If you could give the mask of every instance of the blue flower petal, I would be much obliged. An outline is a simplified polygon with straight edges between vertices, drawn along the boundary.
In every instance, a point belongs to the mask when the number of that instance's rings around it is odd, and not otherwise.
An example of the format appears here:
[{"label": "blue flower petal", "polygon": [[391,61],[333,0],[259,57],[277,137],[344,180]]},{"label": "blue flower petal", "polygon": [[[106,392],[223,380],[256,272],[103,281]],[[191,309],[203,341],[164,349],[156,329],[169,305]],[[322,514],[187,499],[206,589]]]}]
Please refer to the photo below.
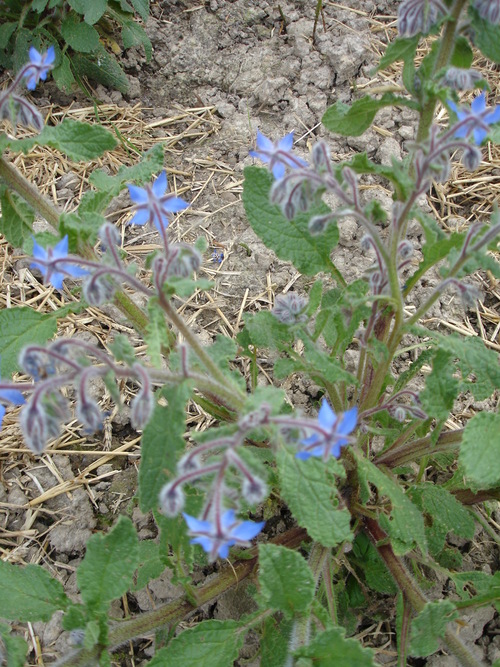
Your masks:
[{"label": "blue flower petal", "polygon": [[66,257],[68,254],[68,250],[69,244],[68,235],[65,235],[56,245],[53,249],[52,257],[55,259],[60,259]]},{"label": "blue flower petal", "polygon": [[191,532],[201,532],[210,533],[212,529],[212,524],[208,521],[200,520],[185,513],[182,514]]},{"label": "blue flower petal", "polygon": [[358,409],[357,407],[353,407],[353,408],[344,413],[344,414],[337,430],[337,433],[341,435],[347,435],[351,433],[354,429],[357,423]]},{"label": "blue flower petal", "polygon": [[324,397],[322,401],[321,407],[318,414],[318,421],[320,426],[325,429],[330,430],[337,421],[337,417],[328,402]]},{"label": "blue flower petal", "polygon": [[472,101],[471,105],[471,109],[476,115],[482,113],[486,108],[486,100],[484,92],[477,97]]},{"label": "blue flower petal", "polygon": [[142,208],[137,211],[133,217],[129,222],[129,224],[134,225],[144,225],[150,218],[150,213],[146,208]]},{"label": "blue flower petal", "polygon": [[162,208],[169,212],[174,213],[179,211],[184,210],[189,207],[189,204],[182,199],[177,197],[171,197],[165,201]]},{"label": "blue flower petal", "polygon": [[294,132],[292,131],[283,138],[278,142],[278,148],[287,151],[292,149],[293,147],[293,136]]},{"label": "blue flower petal", "polygon": [[248,541],[253,539],[264,528],[265,522],[245,521],[235,527],[231,532],[231,536],[237,540],[244,541]]},{"label": "blue flower petal", "polygon": [[6,412],[6,410],[4,406],[0,405],[0,428],[3,420],[3,418]]},{"label": "blue flower petal", "polygon": [[258,149],[268,151],[274,151],[274,143],[268,138],[259,131],[257,131],[257,135],[256,144]]},{"label": "blue flower petal", "polygon": [[128,184],[128,188],[131,200],[138,204],[144,204],[148,202],[148,195],[147,191],[143,188],[136,186],[132,184]]},{"label": "blue flower petal", "polygon": [[167,189],[167,178],[166,173],[164,170],[158,177],[153,184],[152,189],[154,195],[158,198],[162,197],[165,193]]},{"label": "blue flower petal", "polygon": [[0,398],[9,402],[15,405],[21,405],[26,402],[24,396],[18,390],[10,389],[2,389],[0,392]]}]

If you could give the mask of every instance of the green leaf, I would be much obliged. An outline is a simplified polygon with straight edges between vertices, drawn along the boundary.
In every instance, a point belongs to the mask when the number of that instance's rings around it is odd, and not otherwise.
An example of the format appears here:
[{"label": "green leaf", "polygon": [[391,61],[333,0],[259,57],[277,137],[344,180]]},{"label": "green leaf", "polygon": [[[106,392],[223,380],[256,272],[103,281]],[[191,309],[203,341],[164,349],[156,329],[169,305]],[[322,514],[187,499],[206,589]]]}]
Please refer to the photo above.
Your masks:
[{"label": "green leaf", "polygon": [[146,22],[148,18],[149,14],[149,0],[130,0],[131,4],[144,22]]},{"label": "green leaf", "polygon": [[[78,13],[84,15],[84,19],[87,24],[93,25],[102,17],[107,8],[108,0],[91,0],[91,3],[87,0],[68,0],[70,6]],[[76,49],[81,51],[83,49]]]},{"label": "green leaf", "polygon": [[500,414],[494,413],[481,412],[473,416],[468,422],[464,430],[459,457],[459,462],[463,467],[467,479],[473,489],[487,489],[500,485]]},{"label": "green leaf", "polygon": [[95,534],[88,540],[85,556],[77,570],[77,580],[83,601],[90,607],[99,610],[104,610],[111,601],[118,598],[129,590],[133,581],[133,575],[139,564],[139,550],[137,533],[130,519],[122,515],[107,535]]},{"label": "green leaf", "polygon": [[126,183],[135,183],[141,185],[150,180],[152,176],[162,170],[164,158],[164,146],[160,142],[143,154],[140,161],[129,167],[123,165],[115,175],[111,176],[105,170],[98,170],[93,172],[89,177],[89,182],[99,190],[107,193],[112,197],[118,195],[124,188]]},{"label": "green leaf", "polygon": [[65,609],[69,602],[61,583],[53,578],[41,566],[31,564],[24,567],[0,560],[0,594],[1,604],[0,611],[2,618],[24,622],[41,621],[48,621],[56,611]]},{"label": "green leaf", "polygon": [[294,336],[292,328],[281,322],[269,311],[262,311],[252,314],[247,314],[244,316],[245,330],[250,339],[251,344],[259,348],[277,350],[281,350],[294,340]]},{"label": "green leaf", "polygon": [[134,584],[131,588],[132,591],[138,591],[143,589],[148,583],[148,582],[157,578],[162,574],[165,569],[165,563],[161,556],[159,546],[155,541],[151,540],[139,541],[139,554],[138,558],[139,564]]},{"label": "green leaf", "polygon": [[157,652],[153,659],[148,663],[148,667],[232,667],[237,658],[244,641],[245,631],[241,629],[238,622],[231,620],[222,621],[210,620],[201,623],[181,633],[166,647]]},{"label": "green leaf", "polygon": [[152,52],[152,44],[143,27],[134,21],[132,20],[123,20],[122,35],[123,45],[125,49],[135,46],[140,46],[142,45],[145,51],[147,63],[151,60]]},{"label": "green leaf", "polygon": [[299,553],[278,545],[268,544],[260,544],[259,549],[259,574],[260,596],[263,602],[263,608],[281,611],[288,617],[297,614],[306,612],[313,600],[315,591],[315,582],[311,571],[306,561]]},{"label": "green leaf", "polygon": [[313,215],[329,213],[328,207],[323,204],[316,206],[307,213],[303,213],[290,221],[284,216],[279,207],[270,203],[269,195],[273,179],[272,175],[265,169],[257,167],[247,167],[244,171],[245,178],[242,198],[248,219],[253,229],[266,245],[275,252],[280,259],[292,262],[301,273],[313,276],[322,271],[330,273],[333,267],[330,257],[331,252],[338,242],[338,230],[335,224],[330,224],[323,235],[313,236],[309,233],[308,222]]},{"label": "green leaf", "polygon": [[423,609],[413,621],[411,626],[410,649],[411,656],[420,657],[425,657],[437,651],[439,647],[439,638],[444,636],[448,623],[458,617],[458,613],[453,603],[449,600],[440,600],[433,602],[428,602]]},{"label": "green leaf", "polygon": [[64,212],[61,216],[59,226],[59,231],[62,236],[68,236],[68,244],[70,253],[77,253],[83,242],[92,245],[96,242],[99,230],[106,221],[103,215],[97,213],[85,212],[81,215],[74,213],[68,213]]},{"label": "green leaf", "polygon": [[423,259],[418,268],[412,276],[406,279],[405,288],[406,294],[427,271],[441,260],[447,257],[452,249],[457,248],[461,248],[465,239],[465,235],[460,233],[453,233],[447,236],[440,228],[435,219],[430,216],[426,215],[418,209],[414,209],[413,213],[422,226],[425,237],[425,243],[422,248]]},{"label": "green leaf", "polygon": [[385,496],[391,501],[390,519],[386,514],[380,514],[379,521],[381,526],[389,536],[396,555],[404,555],[413,549],[417,544],[423,554],[427,554],[427,546],[424,522],[422,514],[400,487],[398,483],[362,456],[357,456],[359,476],[367,489],[369,482],[375,485],[380,495]]},{"label": "green leaf", "polygon": [[410,489],[409,494],[413,502],[424,511],[426,520],[426,532],[431,553],[436,556],[440,553],[445,545],[446,536],[450,533],[469,539],[473,538],[475,530],[475,522],[472,516],[453,495],[443,487],[428,483],[419,485]]},{"label": "green leaf", "polygon": [[345,628],[335,627],[318,634],[306,647],[301,648],[293,653],[297,657],[311,658],[314,667],[332,667],[333,664],[345,667],[375,667],[374,654],[372,650],[367,648],[363,648],[358,640],[349,638],[345,639]]},{"label": "green leaf", "polygon": [[[335,480],[335,475],[344,477],[345,473],[343,466],[337,461],[332,459],[326,464],[322,461],[311,458],[306,461],[302,461],[296,458],[293,453],[283,448],[278,452],[277,459],[278,467],[282,484],[282,495],[299,525],[307,530],[310,536],[324,546],[335,546],[345,541],[351,541],[353,537],[350,527],[350,513],[345,509],[339,509]],[[296,493],[299,488],[301,493]]]},{"label": "green leaf", "polygon": [[99,157],[107,151],[113,149],[117,143],[115,138],[110,132],[100,125],[95,125],[66,118],[58,126],[45,126],[41,133],[31,138],[9,141],[8,146],[12,151],[21,151],[28,154],[35,145],[49,146],[65,153],[72,161],[87,161]]},{"label": "green leaf", "polygon": [[353,543],[352,555],[350,558],[350,562],[356,565],[363,573],[367,584],[371,589],[380,593],[394,595],[398,590],[394,580],[377,550],[371,543],[365,533],[359,532]]},{"label": "green leaf", "polygon": [[70,12],[63,21],[60,28],[62,36],[69,46],[77,52],[84,53],[94,52],[99,46],[99,35],[96,29],[87,23],[81,20],[75,12]]},{"label": "green leaf", "polygon": [[397,38],[388,44],[384,54],[380,60],[377,70],[379,71],[385,69],[395,62],[401,60],[405,62],[409,60],[413,61],[418,43],[420,38],[418,35],[410,38]]},{"label": "green leaf", "polygon": [[472,40],[474,44],[488,59],[492,60],[496,63],[500,63],[500,26],[489,22],[481,18],[478,12],[471,2],[468,8],[468,13],[471,21],[472,33]]},{"label": "green leaf", "polygon": [[452,408],[459,391],[459,383],[457,379],[453,377],[455,370],[451,360],[451,354],[442,350],[438,350],[434,357],[432,367],[432,371],[426,379],[425,388],[419,395],[424,410],[429,416],[439,420],[447,419]]},{"label": "green leaf", "polygon": [[163,309],[158,305],[158,301],[156,297],[152,297],[148,303],[148,322],[145,334],[144,339],[148,347],[148,354],[154,367],[160,368],[163,358],[162,349],[164,346],[168,348],[170,344],[169,333]]},{"label": "green leaf", "polygon": [[27,642],[21,637],[10,634],[10,629],[8,625],[0,623],[0,656],[3,660],[1,664],[7,667],[24,667],[28,648]]},{"label": "green leaf", "polygon": [[81,76],[85,76],[104,85],[105,86],[123,93],[128,91],[129,84],[128,79],[116,58],[111,54],[99,43],[95,51],[88,55],[84,53],[74,53],[72,57],[73,66],[76,72]]},{"label": "green leaf", "polygon": [[29,344],[35,344],[42,345],[56,333],[57,327],[57,318],[51,314],[44,314],[27,307],[17,307],[0,310],[0,329],[1,333],[0,340],[1,375],[5,377],[20,369],[18,362],[18,356],[22,348]]},{"label": "green leaf", "polygon": [[452,53],[450,64],[454,67],[468,69],[471,67],[473,60],[473,53],[469,41],[466,37],[459,35],[455,40],[455,44],[453,54]]},{"label": "green leaf", "polygon": [[279,620],[273,616],[266,618],[263,624],[260,640],[261,664],[266,667],[284,667],[289,654],[288,649],[290,636],[292,629],[292,620],[282,619]]},{"label": "green leaf", "polygon": [[[377,174],[387,179],[394,185],[397,195],[404,199],[406,199],[411,191],[414,182],[410,176],[406,162],[397,160],[392,157],[392,166],[378,164],[369,159],[366,153],[357,153],[345,165],[350,167],[358,174]],[[373,203],[379,203],[373,200]]]},{"label": "green leaf", "polygon": [[0,26],[0,49],[6,49],[10,38],[18,26],[17,22],[7,22]]},{"label": "green leaf", "polygon": [[32,208],[23,199],[3,185],[0,185],[0,206],[1,210],[0,225],[0,233],[4,235],[8,242],[17,248],[21,248],[32,233],[35,214]]},{"label": "green leaf", "polygon": [[329,107],[322,118],[323,125],[330,131],[343,136],[359,136],[365,132],[370,126],[379,110],[387,106],[406,106],[415,109],[419,107],[416,103],[408,99],[396,96],[391,93],[386,93],[379,99],[375,99],[368,95],[366,95],[355,102],[350,106],[340,101]]},{"label": "green leaf", "polygon": [[117,361],[124,361],[127,365],[132,366],[136,360],[136,352],[128,337],[123,334],[116,334],[112,342],[108,342],[108,347]]},{"label": "green leaf", "polygon": [[185,447],[183,436],[185,429],[185,405],[191,393],[191,388],[184,383],[174,387],[162,389],[161,395],[168,400],[168,406],[156,405],[153,415],[143,432],[141,449],[142,453],[139,472],[139,494],[141,511],[145,512],[158,506],[158,495],[162,487],[175,473],[177,461],[180,453]]},{"label": "green leaf", "polygon": [[457,363],[462,375],[462,382],[461,391],[470,391],[477,400],[484,400],[492,395],[500,386],[500,367],[498,363],[498,357],[496,352],[486,347],[480,337],[462,337],[454,334],[447,336],[438,336],[439,347],[457,358]]},{"label": "green leaf", "polygon": [[71,67],[70,59],[64,54],[62,54],[60,64],[52,70],[52,75],[56,84],[60,90],[62,90],[67,93],[71,92],[72,88],[75,83],[75,79]]}]

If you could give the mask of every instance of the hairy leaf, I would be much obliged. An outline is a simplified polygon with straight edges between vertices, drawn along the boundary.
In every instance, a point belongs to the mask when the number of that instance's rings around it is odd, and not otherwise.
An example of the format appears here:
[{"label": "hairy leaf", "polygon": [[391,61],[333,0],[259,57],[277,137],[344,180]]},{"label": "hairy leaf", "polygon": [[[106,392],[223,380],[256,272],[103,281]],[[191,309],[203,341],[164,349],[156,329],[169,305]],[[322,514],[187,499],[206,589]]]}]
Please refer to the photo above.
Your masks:
[{"label": "hairy leaf", "polygon": [[301,648],[293,654],[298,657],[310,658],[315,667],[332,667],[333,664],[345,667],[375,667],[374,654],[372,650],[368,648],[363,648],[358,640],[350,638],[345,638],[345,629],[336,627],[327,630],[316,635],[312,641],[305,647]]},{"label": "hairy leaf", "polygon": [[38,565],[31,564],[24,567],[7,562],[0,559],[0,597],[1,601],[0,612],[3,618],[22,622],[43,621],[48,621],[56,611],[65,609],[69,602],[61,583],[50,576],[48,572]]},{"label": "hairy leaf", "polygon": [[33,223],[35,216],[33,209],[20,197],[3,185],[0,185],[0,207],[1,211],[0,222],[0,233],[3,234],[9,243],[18,248],[22,247],[33,231]]},{"label": "hairy leaf", "polygon": [[412,622],[411,628],[410,647],[410,654],[416,657],[425,657],[437,651],[439,647],[439,638],[444,636],[448,623],[458,617],[458,613],[453,603],[449,600],[438,600],[434,602],[428,602],[423,609]]},{"label": "hairy leaf", "polygon": [[330,273],[333,266],[329,255],[339,240],[338,230],[335,224],[331,223],[323,234],[313,237],[308,230],[308,222],[313,215],[329,213],[328,207],[322,204],[313,208],[307,213],[301,213],[293,220],[289,220],[284,216],[279,207],[270,203],[269,194],[273,180],[272,176],[266,169],[257,167],[247,167],[244,171],[245,178],[242,198],[248,219],[253,229],[266,245],[275,252],[280,259],[292,262],[299,271],[307,275],[314,275],[322,271]]},{"label": "hairy leaf", "polygon": [[327,465],[322,461],[311,458],[304,462],[294,457],[293,453],[283,448],[277,455],[277,460],[282,486],[282,495],[299,525],[307,530],[311,537],[325,546],[335,546],[343,542],[352,540],[352,533],[350,527],[350,513],[344,509],[339,509],[334,476],[345,474],[343,467],[338,461],[331,459]]},{"label": "hairy leaf", "polygon": [[468,422],[464,430],[459,457],[459,462],[463,467],[467,479],[473,489],[485,489],[500,486],[500,414],[494,413],[480,412],[473,416]]},{"label": "hairy leaf", "polygon": [[181,633],[166,647],[157,652],[152,660],[148,663],[149,667],[202,667],[232,667],[238,657],[239,651],[243,644],[245,632],[241,630],[238,622],[231,620],[222,621],[210,620],[201,623]]},{"label": "hairy leaf", "polygon": [[263,603],[263,607],[281,611],[288,617],[300,613],[306,612],[312,602],[315,591],[315,584],[312,573],[306,561],[299,553],[278,545],[268,544],[259,545],[259,575],[260,593]]},{"label": "hairy leaf", "polygon": [[0,310],[0,329],[1,333],[0,340],[1,372],[2,377],[10,376],[14,372],[20,370],[18,362],[18,356],[22,348],[29,344],[43,344],[53,336],[57,329],[57,318],[51,314],[44,314],[27,307],[16,307]]}]

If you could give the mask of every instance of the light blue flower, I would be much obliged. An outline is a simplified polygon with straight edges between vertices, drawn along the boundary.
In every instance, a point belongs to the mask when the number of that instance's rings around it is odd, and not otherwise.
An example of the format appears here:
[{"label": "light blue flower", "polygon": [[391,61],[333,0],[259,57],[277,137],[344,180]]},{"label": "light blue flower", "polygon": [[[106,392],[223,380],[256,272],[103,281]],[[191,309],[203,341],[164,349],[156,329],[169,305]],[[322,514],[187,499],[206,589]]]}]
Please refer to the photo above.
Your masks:
[{"label": "light blue flower", "polygon": [[128,186],[130,197],[135,204],[134,208],[136,212],[133,218],[131,219],[130,224],[143,225],[148,221],[154,224],[161,234],[169,224],[168,214],[177,212],[186,209],[190,204],[172,194],[167,194],[167,177],[164,170],[158,177],[152,185],[148,184],[143,188],[130,184]]},{"label": "light blue flower", "polygon": [[39,245],[33,237],[33,258],[38,261],[33,262],[29,267],[39,269],[44,276],[44,280],[52,284],[55,289],[62,290],[63,281],[66,276],[79,277],[88,275],[88,271],[73,264],[62,264],[58,261],[55,265],[56,260],[64,259],[68,257],[68,236],[66,235],[57,245],[46,249]]},{"label": "light blue flower", "polygon": [[493,108],[486,108],[486,102],[485,93],[483,92],[472,101],[470,109],[463,107],[460,110],[453,101],[448,101],[448,106],[453,110],[461,124],[454,135],[459,138],[464,138],[473,134],[474,142],[480,146],[489,133],[489,124],[500,122],[500,104]]},{"label": "light blue flower", "polygon": [[29,50],[29,56],[30,62],[23,76],[27,79],[26,85],[29,90],[34,90],[40,80],[46,80],[47,74],[53,67],[55,59],[55,50],[53,46],[50,46],[44,54],[40,54],[35,47],[31,46]]},{"label": "light blue flower", "polygon": [[[0,389],[0,400],[5,401],[14,405],[21,405],[26,402],[21,392],[17,390],[13,389]],[[2,423],[6,410],[4,406],[0,404],[0,428]]]},{"label": "light blue flower", "polygon": [[265,136],[259,131],[257,131],[257,141],[256,139],[257,150],[250,150],[249,155],[255,158],[258,158],[264,162],[269,163],[269,167],[273,175],[276,180],[281,179],[285,174],[285,167],[289,166],[293,168],[308,166],[306,162],[295,156],[290,153],[293,146],[293,132],[291,132],[281,139],[276,142],[274,142]]},{"label": "light blue flower", "polygon": [[189,535],[193,537],[191,543],[201,545],[208,555],[210,561],[214,561],[217,557],[227,558],[231,546],[237,545],[245,547],[250,545],[249,541],[255,537],[264,527],[265,522],[240,521],[235,518],[235,510],[229,509],[221,517],[219,530],[215,522],[200,520],[187,514],[183,514],[189,529]]},{"label": "light blue flower", "polygon": [[305,447],[295,455],[302,460],[306,460],[312,456],[321,457],[326,461],[330,455],[339,459],[342,447],[348,444],[350,440],[349,435],[356,427],[358,410],[354,407],[341,415],[336,415],[326,400],[324,398],[318,415],[318,423],[324,433],[315,432],[309,437],[300,442]]}]

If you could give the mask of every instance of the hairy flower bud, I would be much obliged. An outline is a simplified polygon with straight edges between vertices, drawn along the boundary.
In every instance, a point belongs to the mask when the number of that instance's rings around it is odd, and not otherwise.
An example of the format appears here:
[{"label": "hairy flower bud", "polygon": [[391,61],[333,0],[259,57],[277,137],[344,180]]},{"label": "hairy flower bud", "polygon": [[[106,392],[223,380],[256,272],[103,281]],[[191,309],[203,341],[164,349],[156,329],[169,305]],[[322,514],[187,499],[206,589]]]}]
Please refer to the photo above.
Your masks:
[{"label": "hairy flower bud", "polygon": [[475,171],[479,166],[481,162],[482,156],[481,150],[476,146],[471,144],[466,148],[464,149],[462,157],[462,163],[465,169],[469,171]]},{"label": "hairy flower bud", "polygon": [[479,71],[472,69],[467,69],[455,67],[450,67],[446,72],[442,80],[442,84],[456,90],[468,90],[474,88],[476,84],[484,78]]},{"label": "hairy flower bud", "polygon": [[432,27],[439,21],[441,17],[447,13],[447,7],[439,0],[403,0],[399,6],[398,11],[398,19],[397,24],[400,37],[411,37],[418,34],[428,34]]},{"label": "hairy flower bud", "polygon": [[335,221],[335,215],[332,213],[328,213],[323,215],[317,215],[310,218],[308,225],[308,230],[311,235],[314,236],[321,234],[325,231],[329,224]]},{"label": "hairy flower bud", "polygon": [[249,504],[253,505],[263,501],[267,494],[267,488],[263,480],[262,480],[256,476],[251,479],[246,478],[243,480],[242,489],[241,491],[244,498]]},{"label": "hairy flower bud", "polygon": [[408,259],[413,255],[414,251],[414,246],[409,240],[405,239],[398,245],[398,253],[402,259]]},{"label": "hairy flower bud", "polygon": [[31,400],[22,410],[20,416],[20,424],[24,439],[29,448],[36,454],[40,454],[43,450],[49,437],[49,433],[48,416],[44,407],[39,401]]},{"label": "hairy flower bud", "polygon": [[312,162],[315,168],[318,173],[331,172],[330,151],[328,145],[323,141],[319,141],[312,146],[311,154]]},{"label": "hairy flower bud", "polygon": [[131,409],[130,414],[131,424],[134,429],[141,429],[145,427],[149,420],[154,410],[154,395],[150,388],[143,385],[140,389],[135,397],[131,402],[130,407]]},{"label": "hairy flower bud", "polygon": [[94,433],[102,429],[103,423],[103,414],[96,401],[80,394],[77,399],[76,411],[76,415],[79,421],[81,421],[84,426],[87,433]]},{"label": "hairy flower bud", "polygon": [[241,432],[246,432],[265,424],[267,424],[270,413],[270,406],[264,402],[258,409],[243,416],[238,420],[238,425]]},{"label": "hairy flower bud", "polygon": [[82,289],[84,298],[90,305],[95,306],[101,305],[111,300],[117,288],[113,280],[108,275],[102,274],[99,276],[90,276],[83,281]]},{"label": "hairy flower bud", "polygon": [[306,314],[303,312],[307,306],[308,300],[294,292],[288,292],[288,293],[276,296],[275,305],[271,312],[282,323],[290,325],[306,321],[308,319]]},{"label": "hairy flower bud", "polygon": [[495,25],[500,24],[500,0],[474,0],[473,5],[477,11],[480,17],[486,21]]},{"label": "hairy flower bud", "polygon": [[42,377],[55,374],[55,365],[53,359],[46,353],[40,350],[33,349],[32,347],[28,346],[21,351],[19,358],[19,362],[24,371],[31,376],[37,381]]},{"label": "hairy flower bud", "polygon": [[161,490],[159,496],[159,503],[161,512],[166,516],[171,517],[177,516],[183,509],[185,501],[184,495],[179,484],[175,485],[175,481],[165,485]]},{"label": "hairy flower bud", "polygon": [[179,476],[192,472],[201,468],[201,461],[198,455],[187,452],[178,462],[177,465],[177,472]]}]

